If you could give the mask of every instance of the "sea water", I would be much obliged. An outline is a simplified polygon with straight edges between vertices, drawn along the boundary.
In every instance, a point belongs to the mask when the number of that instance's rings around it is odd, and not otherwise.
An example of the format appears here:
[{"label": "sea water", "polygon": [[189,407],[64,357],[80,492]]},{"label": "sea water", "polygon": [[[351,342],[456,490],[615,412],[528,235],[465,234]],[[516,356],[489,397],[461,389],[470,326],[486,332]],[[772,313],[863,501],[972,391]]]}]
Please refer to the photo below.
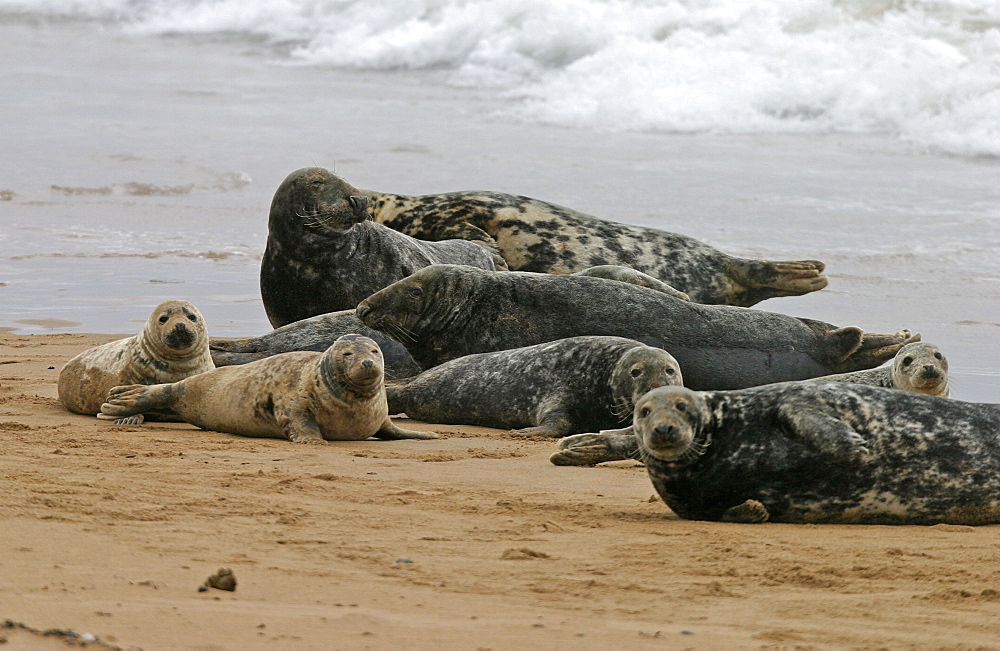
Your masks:
[{"label": "sea water", "polygon": [[956,396],[972,400],[1000,401],[1000,5],[974,0],[923,2],[563,0],[558,2],[425,0],[99,1],[0,1],[0,327],[22,333],[61,331],[134,334],[158,301],[180,297],[198,304],[215,335],[250,336],[269,330],[256,284],[271,194],[288,172],[311,164],[329,167],[358,187],[414,194],[481,188],[530,195],[607,218],[689,234],[734,254],[774,259],[820,259],[827,263],[830,287],[809,296],[767,300],[757,307],[882,333],[910,327],[941,347],[951,360]]}]

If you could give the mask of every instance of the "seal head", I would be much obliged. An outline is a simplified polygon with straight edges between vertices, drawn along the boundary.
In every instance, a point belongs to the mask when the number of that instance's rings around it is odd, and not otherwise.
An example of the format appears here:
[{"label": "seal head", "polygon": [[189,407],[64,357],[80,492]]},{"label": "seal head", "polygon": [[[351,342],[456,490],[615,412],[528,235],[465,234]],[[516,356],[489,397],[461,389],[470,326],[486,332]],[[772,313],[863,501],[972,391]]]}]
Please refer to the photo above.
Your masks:
[{"label": "seal head", "polygon": [[950,393],[948,381],[948,362],[938,347],[926,342],[915,342],[906,345],[897,353],[892,366],[891,373],[893,386],[903,390],[940,397],[949,397]]}]

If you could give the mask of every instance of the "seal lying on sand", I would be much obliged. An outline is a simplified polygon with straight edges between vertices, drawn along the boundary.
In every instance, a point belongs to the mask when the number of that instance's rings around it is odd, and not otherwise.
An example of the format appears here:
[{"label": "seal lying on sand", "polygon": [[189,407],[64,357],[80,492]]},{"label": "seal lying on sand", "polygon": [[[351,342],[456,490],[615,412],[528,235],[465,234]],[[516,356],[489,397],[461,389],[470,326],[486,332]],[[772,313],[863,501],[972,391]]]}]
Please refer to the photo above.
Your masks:
[{"label": "seal lying on sand", "polygon": [[796,382],[728,392],[696,392],[676,386],[654,389],[636,402],[633,425],[651,481],[664,502],[681,518],[703,520],[902,524],[1000,524],[1000,405],[964,402],[864,385]]},{"label": "seal lying on sand", "polygon": [[340,337],[346,334],[360,334],[374,340],[379,346],[383,354],[386,379],[396,379],[413,376],[420,372],[420,368],[402,345],[381,332],[369,328],[356,317],[354,309],[319,315],[283,326],[258,337],[239,339],[210,338],[209,342],[213,361],[217,367],[244,364],[278,354],[296,351],[324,351]]},{"label": "seal lying on sand", "polygon": [[[945,398],[949,397],[947,370],[947,361],[937,347],[930,343],[914,342],[904,346],[897,352],[892,364],[874,369],[824,376],[806,381],[811,382],[844,382],[889,388]],[[586,433],[568,437],[559,442],[559,450],[550,456],[550,461],[556,465],[593,465],[605,462],[639,458],[639,446],[631,427],[621,429],[602,431],[598,434]]]},{"label": "seal lying on sand", "polygon": [[464,240],[425,242],[368,221],[367,201],[360,193],[337,176],[322,168],[304,168],[290,174],[277,189],[270,208],[268,239],[261,265],[260,284],[265,310],[272,326],[276,327],[321,314],[355,307],[360,300],[423,267],[439,263],[467,264],[491,270],[508,268],[487,242],[478,244]]},{"label": "seal lying on sand", "polygon": [[396,427],[389,418],[383,383],[383,362],[378,345],[371,339],[358,335],[344,335],[325,352],[295,352],[278,355],[244,365],[224,367],[171,384],[115,387],[101,407],[100,418],[132,423],[127,417],[153,409],[171,409],[185,421],[205,429],[253,437],[285,438],[296,443],[319,443],[325,440],[362,440],[373,436],[384,439],[435,438],[433,434],[409,431]]},{"label": "seal lying on sand", "polygon": [[452,360],[406,380],[387,383],[386,390],[390,413],[405,412],[409,417],[432,423],[477,425],[502,429],[520,428],[514,434],[556,437],[615,426],[630,417],[634,400],[654,387],[681,383],[681,373],[675,359],[666,351],[619,337],[581,336],[510,350],[471,355]]},{"label": "seal lying on sand", "polygon": [[208,345],[208,338],[203,318],[195,306],[185,301],[174,300],[161,303],[152,311],[143,328],[137,335],[107,343],[87,350],[69,360],[60,371],[58,382],[58,397],[64,407],[72,412],[90,415],[96,415],[112,387],[124,384],[154,384],[174,382],[214,368]]},{"label": "seal lying on sand", "polygon": [[598,265],[610,264],[627,266],[650,275],[690,295],[698,303],[751,306],[767,298],[800,295],[821,289],[827,285],[823,263],[815,260],[777,262],[733,257],[693,238],[648,227],[635,226],[604,220],[560,206],[524,196],[478,191],[412,196],[360,191],[369,201],[369,210],[374,221],[427,241],[457,238],[495,242],[511,270],[551,273],[570,273]]},{"label": "seal lying on sand", "polygon": [[855,327],[838,328],[830,324],[747,308],[703,305],[677,299],[643,287],[599,278],[519,272],[493,273],[469,267],[442,265],[425,268],[360,302],[356,312],[367,326],[383,331],[404,344],[417,363],[425,369],[468,354],[522,347],[573,336],[604,335],[630,338],[670,352],[680,364],[687,386],[697,389],[729,389],[806,378],[873,367],[892,357],[903,344],[919,338],[906,331],[893,335],[867,334]]}]

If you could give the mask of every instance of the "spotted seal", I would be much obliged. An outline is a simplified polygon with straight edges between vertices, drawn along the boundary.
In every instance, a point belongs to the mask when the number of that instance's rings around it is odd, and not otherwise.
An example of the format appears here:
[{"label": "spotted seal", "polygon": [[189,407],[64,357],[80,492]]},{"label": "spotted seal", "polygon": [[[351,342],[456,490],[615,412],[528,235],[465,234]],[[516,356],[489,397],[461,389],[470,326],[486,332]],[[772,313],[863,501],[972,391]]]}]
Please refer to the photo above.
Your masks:
[{"label": "spotted seal", "polygon": [[891,335],[865,333],[857,327],[840,328],[826,323],[748,308],[704,305],[676,299],[647,288],[600,278],[523,272],[492,273],[470,267],[437,265],[425,268],[361,301],[356,312],[364,324],[386,333],[404,344],[417,363],[425,369],[464,355],[522,347],[573,336],[602,335],[625,337],[671,352],[683,370],[686,385],[696,389],[730,389],[870,368],[890,358],[903,344],[920,338],[905,331]]},{"label": "spotted seal", "polygon": [[656,229],[609,221],[537,199],[501,193],[473,191],[417,196],[400,195],[364,190],[360,193],[369,200],[369,212],[374,221],[415,237],[430,240],[457,238],[495,242],[511,270],[551,273],[572,273],[588,267],[609,264],[622,265],[646,273],[689,295],[694,302],[749,307],[768,298],[800,295],[824,288],[829,280],[822,273],[825,265],[817,260],[773,261],[734,257],[691,237]]},{"label": "spotted seal", "polygon": [[[874,369],[823,376],[805,381],[812,382],[844,382],[889,388],[945,398],[949,397],[947,369],[947,361],[937,346],[924,342],[912,342],[901,347],[894,357],[892,364]],[[606,462],[640,458],[638,444],[631,427],[620,429],[574,435],[560,441],[558,450],[549,457],[554,465],[593,465]]]},{"label": "spotted seal", "polygon": [[302,351],[324,351],[344,334],[360,334],[374,340],[380,347],[384,361],[384,371],[386,379],[397,379],[416,375],[421,370],[403,346],[383,333],[367,327],[355,316],[355,311],[351,309],[319,315],[283,326],[261,336],[241,339],[211,338],[209,342],[212,358],[217,367],[244,364],[285,352]]},{"label": "spotted seal", "polygon": [[130,416],[152,409],[170,409],[184,420],[201,428],[251,437],[285,438],[296,443],[320,443],[326,440],[362,440],[373,436],[384,439],[435,438],[433,434],[400,429],[389,419],[383,381],[383,362],[379,347],[372,339],[359,335],[344,335],[324,352],[293,352],[277,355],[243,365],[222,367],[175,383],[150,386],[132,385],[113,388],[101,409],[100,418],[128,423]]},{"label": "spotted seal", "polygon": [[636,402],[633,426],[649,476],[662,499],[680,518],[702,520],[899,524],[1000,524],[1000,404],[971,403],[857,384],[793,382],[734,391],[698,392],[679,387],[657,387]]},{"label": "spotted seal", "polygon": [[322,168],[304,168],[291,173],[277,188],[271,204],[268,227],[269,231],[260,271],[260,287],[266,313],[273,327],[278,327],[324,313],[353,308],[367,296],[425,266],[438,263],[468,264],[490,270],[507,268],[503,259],[484,242],[476,243],[464,240],[425,242],[368,221],[367,200],[341,178]]},{"label": "spotted seal", "polygon": [[560,437],[575,433],[617,426],[630,417],[633,401],[654,387],[681,383],[681,371],[675,359],[667,352],[630,339],[602,336],[580,336],[509,350],[464,356],[428,370],[412,378],[387,383],[386,390],[390,413],[405,412],[409,417],[432,423],[477,425],[502,429],[516,429],[515,435]]},{"label": "spotted seal", "polygon": [[[111,387],[124,384],[141,384],[146,385],[173,382],[214,368],[208,345],[208,337],[203,317],[195,306],[184,300],[170,300],[158,304],[147,319],[142,330],[134,336],[110,342],[87,350],[70,359],[61,369],[58,379],[58,397],[63,406],[70,411],[93,416],[98,413]],[[163,414],[149,414],[151,418],[166,416]]]}]

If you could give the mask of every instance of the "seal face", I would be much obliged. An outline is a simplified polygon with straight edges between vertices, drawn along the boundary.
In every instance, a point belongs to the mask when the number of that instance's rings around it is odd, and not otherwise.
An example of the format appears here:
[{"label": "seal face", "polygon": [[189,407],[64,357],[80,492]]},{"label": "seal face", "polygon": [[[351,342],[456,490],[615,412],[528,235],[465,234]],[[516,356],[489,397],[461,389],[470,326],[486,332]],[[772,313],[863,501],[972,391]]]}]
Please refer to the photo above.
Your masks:
[{"label": "seal face", "polygon": [[682,518],[708,520],[803,522],[909,524],[957,523],[980,524],[1000,522],[1000,405],[970,403],[864,385],[793,382],[725,392],[697,392],[675,386],[654,389],[636,402],[633,429],[651,480],[663,500]]},{"label": "seal face", "polygon": [[355,333],[369,337],[378,343],[384,358],[386,379],[397,379],[413,376],[420,372],[420,368],[402,345],[381,332],[369,328],[356,317],[355,311],[351,309],[320,315],[285,325],[259,337],[239,339],[211,338],[209,342],[213,361],[217,367],[243,364],[286,352],[301,351],[324,351],[343,335]]},{"label": "seal face", "polygon": [[681,382],[681,371],[676,361],[668,352],[624,338],[600,336],[581,336],[510,350],[470,355],[450,361],[406,380],[388,383],[386,389],[390,413],[405,412],[409,417],[433,423],[466,424],[516,430],[514,434],[559,437],[574,433],[619,426],[630,417],[633,401],[654,387]]},{"label": "seal face", "polygon": [[491,270],[506,269],[506,263],[486,245],[462,240],[425,242],[368,221],[367,199],[342,179],[322,168],[305,168],[290,174],[277,189],[270,208],[268,238],[261,266],[260,283],[265,310],[272,325],[277,327],[324,313],[353,308],[365,297],[427,265],[439,263],[467,264]]},{"label": "seal face", "polygon": [[83,352],[69,360],[60,371],[58,382],[58,397],[65,408],[76,413],[92,415],[97,414],[110,389],[115,386],[125,384],[155,384],[176,381],[214,368],[208,346],[208,337],[203,317],[194,305],[185,301],[172,300],[161,303],[152,311],[143,328],[137,335],[98,346]]},{"label": "seal face", "polygon": [[494,242],[512,270],[563,274],[601,265],[622,265],[643,272],[685,293],[698,303],[750,306],[768,298],[799,295],[822,289],[829,281],[822,274],[824,263],[812,260],[778,262],[733,257],[691,237],[647,227],[634,226],[601,219],[565,207],[524,196],[476,191],[414,196],[362,191],[369,200],[369,210],[374,221],[415,237],[430,240],[461,238]]},{"label": "seal face", "polygon": [[950,390],[948,380],[948,362],[938,347],[932,344],[920,341],[907,344],[898,351],[890,365],[874,369],[824,376],[814,380],[819,381],[845,382],[878,386],[945,398],[950,397]]},{"label": "seal face", "polygon": [[892,357],[903,344],[918,338],[905,331],[891,335],[865,333],[854,327],[841,328],[820,322],[747,308],[703,305],[677,299],[645,287],[592,277],[514,272],[499,274],[453,264],[427,267],[360,302],[357,313],[363,323],[400,341],[424,369],[467,354],[517,348],[574,336],[601,335],[625,337],[668,351],[681,365],[686,385],[696,389],[739,388],[780,381],[796,380],[874,366]]},{"label": "seal face", "polygon": [[360,440],[374,436],[388,439],[411,438],[436,438],[433,434],[407,431],[397,427],[389,420],[383,382],[383,362],[378,344],[362,335],[350,334],[341,337],[323,353],[309,352],[284,353],[243,365],[219,368],[172,384],[119,386],[112,389],[101,409],[100,418],[132,424],[130,416],[153,409],[170,409],[185,421],[205,429],[253,437],[286,438],[295,443],[319,443],[325,440]]}]

